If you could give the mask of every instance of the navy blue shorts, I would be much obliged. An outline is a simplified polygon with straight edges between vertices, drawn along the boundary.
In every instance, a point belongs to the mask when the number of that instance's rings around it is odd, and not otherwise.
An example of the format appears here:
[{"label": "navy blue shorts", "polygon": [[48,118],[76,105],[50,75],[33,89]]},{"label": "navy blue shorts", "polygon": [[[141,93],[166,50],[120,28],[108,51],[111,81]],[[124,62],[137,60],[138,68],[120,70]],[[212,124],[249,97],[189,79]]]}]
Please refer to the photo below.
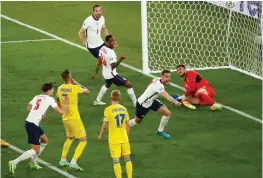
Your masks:
[{"label": "navy blue shorts", "polygon": [[137,102],[136,105],[136,115],[138,118],[143,119],[150,110],[156,111],[164,105],[160,102],[160,101],[156,99],[157,100],[154,100],[152,104],[149,108],[145,108]]},{"label": "navy blue shorts", "polygon": [[99,56],[99,51],[103,46],[107,46],[106,45],[104,42],[101,46],[94,48],[87,48],[94,57],[98,58]]},{"label": "navy blue shorts", "polygon": [[105,82],[108,87],[109,87],[113,84],[112,83],[116,85],[117,86],[124,86],[128,81],[124,78],[119,75],[115,75],[117,76],[113,76],[115,77],[110,79],[105,79]]},{"label": "navy blue shorts", "polygon": [[44,133],[45,132],[41,129],[42,128],[38,126],[33,123],[26,121],[25,124],[25,128],[27,132],[28,138],[28,142],[29,144],[40,145],[40,135],[41,137]]}]

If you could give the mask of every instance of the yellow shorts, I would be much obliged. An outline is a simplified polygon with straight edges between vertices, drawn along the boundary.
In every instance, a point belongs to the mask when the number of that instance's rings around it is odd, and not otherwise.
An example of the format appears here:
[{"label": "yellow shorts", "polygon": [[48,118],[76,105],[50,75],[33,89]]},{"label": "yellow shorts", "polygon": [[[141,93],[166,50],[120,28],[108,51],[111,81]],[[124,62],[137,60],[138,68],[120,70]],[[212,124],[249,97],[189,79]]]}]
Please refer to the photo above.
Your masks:
[{"label": "yellow shorts", "polygon": [[74,138],[78,139],[79,138],[85,137],[86,135],[85,127],[84,126],[81,120],[79,119],[75,120],[77,119],[71,119],[67,120],[62,120],[62,121],[64,125],[64,129],[65,127],[67,137]]},{"label": "yellow shorts", "polygon": [[111,144],[109,144],[110,153],[112,158],[120,158],[122,154],[122,156],[130,155],[131,153],[130,145],[129,142],[125,142],[127,143]]}]

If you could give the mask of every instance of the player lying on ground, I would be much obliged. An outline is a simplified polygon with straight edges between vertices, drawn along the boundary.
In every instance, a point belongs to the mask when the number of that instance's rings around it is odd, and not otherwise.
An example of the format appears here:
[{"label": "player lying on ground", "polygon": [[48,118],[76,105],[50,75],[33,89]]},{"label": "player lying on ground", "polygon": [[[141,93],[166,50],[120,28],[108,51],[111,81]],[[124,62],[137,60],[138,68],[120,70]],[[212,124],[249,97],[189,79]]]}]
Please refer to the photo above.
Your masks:
[{"label": "player lying on ground", "polygon": [[133,170],[132,163],[130,157],[131,152],[130,148],[129,137],[128,139],[129,132],[130,130],[128,120],[129,122],[129,115],[126,108],[120,104],[119,105],[120,99],[120,91],[118,90],[113,90],[111,94],[111,102],[112,104],[104,110],[104,120],[100,133],[98,137],[98,140],[102,140],[102,138],[107,128],[109,127],[108,134],[108,139],[110,151],[111,156],[113,160],[114,170],[116,177],[117,178],[121,178],[122,176],[122,172],[120,162],[120,158],[122,155],[126,163],[126,168],[127,176],[128,178],[132,178],[132,168]]},{"label": "player lying on ground", "polygon": [[6,147],[10,146],[9,145],[4,139],[0,139],[1,141],[1,146]]},{"label": "player lying on ground", "polygon": [[95,72],[92,76],[93,80],[96,76],[98,72],[101,65],[103,65],[102,73],[105,80],[105,85],[103,85],[95,101],[94,100],[94,105],[103,105],[107,104],[101,101],[101,100],[103,96],[111,85],[114,84],[117,86],[123,86],[128,89],[127,90],[129,96],[132,101],[134,106],[136,105],[136,97],[133,89],[133,85],[127,80],[121,76],[117,73],[116,69],[119,65],[126,57],[123,54],[117,62],[117,57],[113,49],[117,44],[117,43],[114,36],[110,35],[107,35],[105,39],[107,46],[103,46],[100,50],[99,55],[99,60],[97,64]]},{"label": "player lying on ground", "polygon": [[208,81],[203,78],[198,72],[192,70],[188,71],[186,69],[184,65],[178,65],[176,69],[177,69],[177,74],[184,78],[184,87],[186,90],[185,94],[179,97],[178,98],[179,101],[182,101],[183,105],[191,109],[196,109],[196,108],[193,104],[208,105],[212,105],[210,110],[218,110],[223,109],[221,105],[216,103],[213,98],[215,95],[215,91]]},{"label": "player lying on ground", "polygon": [[30,167],[33,169],[41,169],[43,168],[39,166],[36,161],[38,157],[44,149],[48,142],[48,139],[44,132],[39,125],[39,124],[42,119],[46,119],[48,118],[44,115],[49,107],[50,106],[57,112],[61,115],[62,115],[67,112],[68,106],[68,100],[67,98],[65,99],[63,104],[63,108],[60,108],[52,96],[54,91],[52,83],[47,83],[43,84],[42,89],[44,93],[36,96],[30,101],[27,107],[29,114],[25,122],[25,127],[28,137],[28,143],[31,144],[31,149],[27,151],[26,151],[20,156],[14,160],[9,161],[9,172],[14,173],[17,164],[22,161],[31,158]]},{"label": "player lying on ground", "polygon": [[94,57],[98,58],[99,52],[102,46],[105,46],[105,44],[101,37],[101,33],[103,33],[105,37],[106,36],[109,34],[107,29],[105,25],[105,20],[103,16],[102,15],[102,7],[99,5],[94,5],[93,8],[93,14],[86,18],[81,28],[78,33],[79,37],[82,41],[83,45],[87,48]]},{"label": "player lying on ground", "polygon": [[[87,88],[82,86],[78,82],[73,79],[71,74],[69,70],[68,69],[63,72],[62,72],[61,76],[64,82],[64,84],[60,85],[57,91],[58,103],[59,106],[64,104],[63,103],[66,97],[67,97],[69,101],[69,105],[67,113],[65,113],[62,117],[62,121],[66,131],[67,139],[64,144],[63,148],[60,163],[59,161],[60,166],[68,166],[75,169],[80,170],[84,170],[82,168],[78,166],[77,161],[78,159],[81,155],[87,143],[87,140],[85,128],[80,117],[79,111],[78,108],[78,95],[81,94],[88,94],[89,92]],[[76,149],[73,157],[70,163],[67,160],[67,155],[71,145],[72,144],[74,139],[78,139],[79,143]]]},{"label": "player lying on ground", "polygon": [[166,106],[165,106],[158,100],[156,99],[160,96],[159,95],[164,97],[164,98],[170,102],[175,104],[176,105],[180,107],[181,103],[175,100],[165,91],[164,86],[168,85],[171,79],[171,72],[168,70],[163,70],[160,77],[153,79],[152,81],[144,92],[138,99],[136,105],[136,114],[135,118],[129,121],[130,128],[140,123],[149,111],[151,110],[159,112],[162,116],[162,117],[157,133],[157,135],[161,136],[166,139],[170,139],[170,136],[164,132],[164,129],[168,122],[171,115],[171,113]]}]

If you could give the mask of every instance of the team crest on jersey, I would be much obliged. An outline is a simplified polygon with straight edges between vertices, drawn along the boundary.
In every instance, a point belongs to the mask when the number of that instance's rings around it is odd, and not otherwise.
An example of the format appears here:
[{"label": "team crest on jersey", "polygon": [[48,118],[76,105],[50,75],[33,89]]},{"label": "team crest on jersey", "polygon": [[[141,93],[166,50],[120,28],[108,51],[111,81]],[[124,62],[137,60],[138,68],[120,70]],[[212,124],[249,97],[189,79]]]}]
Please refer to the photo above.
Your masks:
[{"label": "team crest on jersey", "polygon": [[165,88],[161,87],[160,86],[160,90],[163,90]]}]

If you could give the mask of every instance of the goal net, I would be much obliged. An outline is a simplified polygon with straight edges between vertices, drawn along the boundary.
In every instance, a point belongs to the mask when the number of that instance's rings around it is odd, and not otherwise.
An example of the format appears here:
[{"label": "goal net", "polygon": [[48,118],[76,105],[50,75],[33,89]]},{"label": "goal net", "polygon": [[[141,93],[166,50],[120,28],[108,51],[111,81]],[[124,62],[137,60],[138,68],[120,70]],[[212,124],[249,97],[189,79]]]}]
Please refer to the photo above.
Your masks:
[{"label": "goal net", "polygon": [[252,12],[255,16],[243,14],[231,9],[235,6],[235,2],[225,2],[228,8],[204,1],[142,1],[142,27],[143,49],[143,69],[145,73],[153,72],[158,72],[164,69],[174,70],[178,64],[185,64],[194,69],[210,69],[231,68],[258,78],[262,78],[262,51],[261,22],[261,2],[255,2],[249,5],[253,6]]}]

